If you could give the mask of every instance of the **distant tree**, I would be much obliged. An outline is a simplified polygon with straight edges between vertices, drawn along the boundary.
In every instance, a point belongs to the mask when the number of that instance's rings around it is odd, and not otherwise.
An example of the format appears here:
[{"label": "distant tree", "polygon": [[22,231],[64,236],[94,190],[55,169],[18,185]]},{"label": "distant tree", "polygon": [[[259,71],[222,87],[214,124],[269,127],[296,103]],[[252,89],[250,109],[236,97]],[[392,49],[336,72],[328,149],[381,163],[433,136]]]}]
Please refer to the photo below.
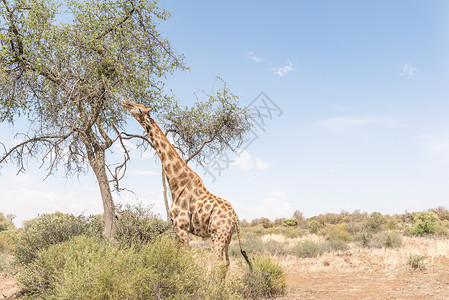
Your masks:
[{"label": "distant tree", "polygon": [[250,224],[246,219],[242,219],[240,222],[240,226],[243,227],[249,227],[250,225]]},{"label": "distant tree", "polygon": [[14,224],[12,221],[11,216],[13,215],[9,215],[5,216],[4,213],[0,212],[0,232],[3,231],[15,228]]},{"label": "distant tree", "polygon": [[263,217],[259,219],[259,224],[260,224],[265,228],[270,228],[274,226],[273,222],[271,222],[271,220],[267,218]]},{"label": "distant tree", "polygon": [[449,222],[449,210],[444,207],[440,206],[439,207],[432,209],[429,211],[433,212],[439,216],[437,217],[441,220],[448,220]]},{"label": "distant tree", "polygon": [[286,218],[276,218],[273,222],[275,226],[281,226],[284,221]]},{"label": "distant tree", "polygon": [[[0,159],[0,164],[11,160],[19,166],[19,172],[25,171],[27,158],[34,157],[41,161],[41,166],[45,165],[48,175],[54,174],[62,164],[67,175],[84,173],[90,166],[98,181],[104,208],[105,227],[103,235],[108,238],[115,238],[115,208],[111,192],[110,183],[121,178],[122,163],[112,171],[106,163],[106,157],[111,146],[117,139],[116,129],[123,126],[128,115],[120,104],[122,99],[130,99],[152,107],[157,111],[170,106],[170,98],[163,93],[163,79],[175,70],[185,68],[181,57],[173,53],[169,41],[161,36],[157,29],[157,23],[168,18],[170,14],[157,6],[156,1],[134,0],[102,0],[67,1],[47,0],[21,0],[11,1],[3,0],[0,9],[0,121],[13,123],[21,117],[28,118],[30,127],[27,133],[18,133],[17,137],[23,141],[8,150],[5,146],[5,153]],[[61,22],[61,13],[72,20],[66,23]]]},{"label": "distant tree", "polygon": [[381,213],[377,212],[374,212],[370,214],[368,219],[367,220],[368,226],[371,231],[376,232],[381,230],[383,225],[386,223],[386,219]]},{"label": "distant tree", "polygon": [[297,219],[300,222],[304,220],[304,217],[302,212],[298,210],[295,210],[293,214],[293,218]]}]

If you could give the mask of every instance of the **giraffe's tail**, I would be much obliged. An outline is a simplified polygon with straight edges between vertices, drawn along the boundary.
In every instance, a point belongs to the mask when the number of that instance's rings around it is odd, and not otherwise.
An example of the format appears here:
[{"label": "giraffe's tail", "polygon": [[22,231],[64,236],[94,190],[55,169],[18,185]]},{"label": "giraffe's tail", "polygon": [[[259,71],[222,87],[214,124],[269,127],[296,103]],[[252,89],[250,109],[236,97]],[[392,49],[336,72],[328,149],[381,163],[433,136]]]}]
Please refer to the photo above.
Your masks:
[{"label": "giraffe's tail", "polygon": [[240,248],[241,252],[241,253],[245,259],[248,264],[250,270],[252,271],[252,264],[247,254],[242,248],[240,236],[240,226],[238,218],[237,221],[235,224],[237,234]]}]

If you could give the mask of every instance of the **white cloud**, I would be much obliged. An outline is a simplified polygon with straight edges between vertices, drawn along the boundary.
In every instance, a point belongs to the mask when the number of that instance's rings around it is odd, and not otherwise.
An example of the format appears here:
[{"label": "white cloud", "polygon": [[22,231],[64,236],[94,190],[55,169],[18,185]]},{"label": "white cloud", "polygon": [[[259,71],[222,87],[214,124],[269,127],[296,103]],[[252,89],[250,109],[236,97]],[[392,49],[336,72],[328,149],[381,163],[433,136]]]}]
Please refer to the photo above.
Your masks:
[{"label": "white cloud", "polygon": [[231,165],[235,165],[240,169],[245,171],[249,171],[255,168],[255,169],[260,170],[265,170],[271,167],[271,164],[268,163],[258,158],[254,159],[252,157],[246,150],[244,150],[240,152],[240,153]]},{"label": "white cloud", "polygon": [[251,155],[245,150],[243,150],[240,154],[234,161],[232,164],[237,166],[240,169],[246,171],[248,171],[252,169],[254,164]]},{"label": "white cloud", "polygon": [[272,191],[263,201],[259,206],[253,207],[247,207],[243,205],[235,203],[237,208],[238,206],[238,210],[242,212],[249,212],[243,217],[249,219],[253,219],[263,217],[273,220],[277,218],[292,216],[294,209],[289,201],[287,201],[288,195],[283,192],[279,191]]},{"label": "white cloud", "polygon": [[293,67],[292,62],[289,62],[289,64],[285,66],[278,68],[272,68],[272,71],[277,75],[280,77],[281,77],[292,71],[293,71],[297,70]]},{"label": "white cloud", "polygon": [[[150,147],[149,147],[144,151],[143,152],[143,148],[139,149],[138,148],[136,144],[128,140],[123,140],[123,144],[124,144],[132,160],[145,160],[154,159],[156,152]],[[121,143],[117,141],[113,146],[113,150],[118,159],[122,159],[124,151],[123,150]]]},{"label": "white cloud", "polygon": [[401,72],[399,75],[404,78],[410,79],[414,77],[418,71],[418,69],[410,64],[408,63],[406,63],[401,66]]},{"label": "white cloud", "polygon": [[397,125],[397,121],[393,119],[378,117],[364,116],[360,117],[342,116],[333,117],[319,121],[320,125],[326,128],[333,130],[343,130],[358,127],[371,125],[375,125],[383,127],[393,127]]},{"label": "white cloud", "polygon": [[247,57],[251,60],[257,63],[261,62],[264,60],[256,56],[254,52],[251,51],[247,53]]},{"label": "white cloud", "polygon": [[271,166],[272,165],[260,159],[256,159],[255,161],[255,165],[256,169],[261,170],[265,170],[270,168]]}]

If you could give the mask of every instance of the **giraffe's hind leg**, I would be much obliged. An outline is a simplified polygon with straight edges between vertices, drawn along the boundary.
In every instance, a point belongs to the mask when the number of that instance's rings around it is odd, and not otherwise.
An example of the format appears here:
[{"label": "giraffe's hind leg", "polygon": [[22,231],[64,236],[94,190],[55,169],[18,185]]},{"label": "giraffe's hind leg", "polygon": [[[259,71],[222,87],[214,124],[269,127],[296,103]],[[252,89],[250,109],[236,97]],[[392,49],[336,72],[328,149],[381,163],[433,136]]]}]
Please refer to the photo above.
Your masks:
[{"label": "giraffe's hind leg", "polygon": [[189,245],[188,230],[189,226],[188,223],[182,222],[180,222],[176,220],[175,222],[174,220],[174,227],[175,231],[180,243],[184,248],[189,249]]},{"label": "giraffe's hind leg", "polygon": [[228,251],[232,233],[232,231],[230,235],[229,231],[218,231],[217,233],[212,236],[212,239],[214,247],[216,257],[222,262],[220,269],[221,269],[221,276],[224,280],[226,278],[227,272],[229,268],[230,262]]}]

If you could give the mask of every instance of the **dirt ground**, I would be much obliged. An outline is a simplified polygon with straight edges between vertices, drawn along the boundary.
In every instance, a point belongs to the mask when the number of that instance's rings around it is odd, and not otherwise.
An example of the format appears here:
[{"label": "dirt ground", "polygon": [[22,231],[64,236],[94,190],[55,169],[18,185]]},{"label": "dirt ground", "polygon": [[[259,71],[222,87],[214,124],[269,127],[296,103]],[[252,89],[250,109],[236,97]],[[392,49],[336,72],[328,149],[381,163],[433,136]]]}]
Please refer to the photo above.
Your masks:
[{"label": "dirt ground", "polygon": [[449,299],[449,259],[445,258],[434,259],[433,263],[424,270],[414,270],[410,268],[402,268],[392,273],[377,265],[372,265],[368,268],[362,266],[356,267],[351,271],[343,269],[339,270],[332,267],[331,263],[324,261],[323,265],[327,266],[329,270],[322,269],[315,271],[304,272],[304,268],[293,263],[285,267],[287,275],[288,293],[283,299],[382,299]]},{"label": "dirt ground", "polygon": [[14,296],[18,291],[19,290],[15,279],[10,277],[2,277],[0,274],[0,299],[15,299]]}]

